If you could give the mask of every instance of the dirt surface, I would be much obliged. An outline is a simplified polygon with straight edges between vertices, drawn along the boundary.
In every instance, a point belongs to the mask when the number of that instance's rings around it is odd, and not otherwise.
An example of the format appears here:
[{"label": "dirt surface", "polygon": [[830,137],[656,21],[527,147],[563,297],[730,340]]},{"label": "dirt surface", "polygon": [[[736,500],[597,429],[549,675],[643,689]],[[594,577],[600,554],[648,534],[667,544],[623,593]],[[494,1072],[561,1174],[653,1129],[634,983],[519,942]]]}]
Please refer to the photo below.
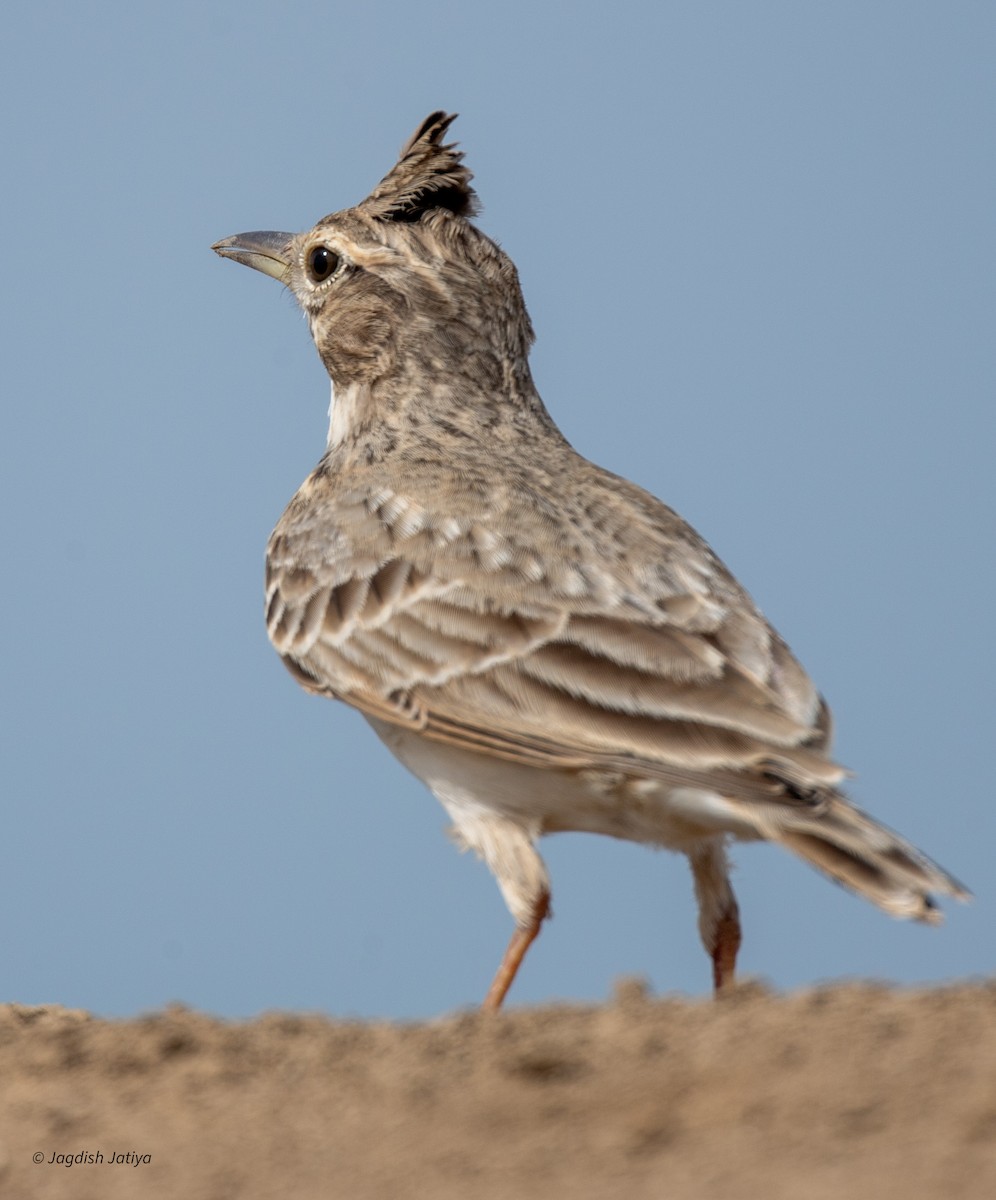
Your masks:
[{"label": "dirt surface", "polygon": [[[647,998],[638,983],[621,983],[615,1002],[602,1008],[554,1007],[489,1016],[468,1013],[418,1025],[367,1024],[281,1014],[233,1024],[180,1008],[130,1021],[105,1021],[59,1007],[0,1006],[0,1196],[7,1198],[254,1200],[265,1197],[438,1200],[648,1198],[711,1200],[986,1198],[996,1196],[996,982],[919,991],[862,985],[828,987],[779,998],[751,985],[720,1002]],[[103,1158],[62,1165],[54,1155]]]}]

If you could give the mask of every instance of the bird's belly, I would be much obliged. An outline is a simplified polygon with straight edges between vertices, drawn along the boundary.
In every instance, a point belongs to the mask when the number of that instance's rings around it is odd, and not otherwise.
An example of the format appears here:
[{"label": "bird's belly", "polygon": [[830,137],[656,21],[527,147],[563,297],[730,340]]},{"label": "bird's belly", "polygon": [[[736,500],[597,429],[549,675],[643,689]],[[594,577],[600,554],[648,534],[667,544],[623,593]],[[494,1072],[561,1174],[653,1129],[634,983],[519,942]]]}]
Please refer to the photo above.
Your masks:
[{"label": "bird's belly", "polygon": [[493,815],[512,821],[534,837],[556,832],[589,832],[686,852],[703,838],[723,833],[750,839],[758,834],[723,796],[703,789],[669,787],[661,781],[601,770],[571,771],[541,768],[507,761],[437,743],[388,723],[367,718],[377,734],[404,765],[430,788],[459,829],[463,821]]}]

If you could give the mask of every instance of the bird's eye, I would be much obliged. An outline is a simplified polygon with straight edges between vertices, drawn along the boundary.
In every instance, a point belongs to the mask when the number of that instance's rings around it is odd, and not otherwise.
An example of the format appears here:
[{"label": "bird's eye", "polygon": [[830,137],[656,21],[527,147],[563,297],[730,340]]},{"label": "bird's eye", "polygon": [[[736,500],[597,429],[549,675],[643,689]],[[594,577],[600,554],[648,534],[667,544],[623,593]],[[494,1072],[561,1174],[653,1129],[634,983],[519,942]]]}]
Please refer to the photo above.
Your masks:
[{"label": "bird's eye", "polygon": [[325,246],[320,245],[315,247],[308,253],[307,260],[308,273],[314,282],[321,283],[328,279],[335,271],[340,261],[338,255]]}]

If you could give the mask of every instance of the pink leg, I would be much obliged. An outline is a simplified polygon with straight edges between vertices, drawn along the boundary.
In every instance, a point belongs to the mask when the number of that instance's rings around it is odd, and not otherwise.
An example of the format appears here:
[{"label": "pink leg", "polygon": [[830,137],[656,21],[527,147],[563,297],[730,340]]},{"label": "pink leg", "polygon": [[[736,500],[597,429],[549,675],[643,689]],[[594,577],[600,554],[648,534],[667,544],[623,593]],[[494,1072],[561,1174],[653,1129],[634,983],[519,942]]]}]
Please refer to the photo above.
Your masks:
[{"label": "pink leg", "polygon": [[732,910],[724,914],[716,924],[715,939],[711,952],[713,967],[713,975],[714,991],[717,995],[734,984],[736,959],[741,943],[741,929],[736,906]]},{"label": "pink leg", "polygon": [[532,910],[528,925],[517,927],[511,938],[500,965],[482,1005],[484,1011],[496,1011],[500,1008],[505,997],[529,948],[538,935],[543,921],[549,915],[550,905],[550,892],[544,888],[540,893]]},{"label": "pink leg", "polygon": [[737,902],[730,884],[725,848],[720,837],[702,841],[690,855],[695,891],[699,909],[699,930],[705,949],[712,959],[714,992],[718,995],[733,985],[735,978],[735,964],[741,941],[741,929]]}]

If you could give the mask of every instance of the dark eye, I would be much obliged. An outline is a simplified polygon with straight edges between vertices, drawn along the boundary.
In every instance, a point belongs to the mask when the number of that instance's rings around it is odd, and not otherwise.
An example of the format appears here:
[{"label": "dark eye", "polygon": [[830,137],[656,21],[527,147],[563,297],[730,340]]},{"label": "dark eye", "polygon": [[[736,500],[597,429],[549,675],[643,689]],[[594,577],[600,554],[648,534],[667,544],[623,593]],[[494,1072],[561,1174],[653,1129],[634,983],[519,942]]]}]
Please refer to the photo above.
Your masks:
[{"label": "dark eye", "polygon": [[335,271],[340,261],[338,255],[326,247],[319,245],[310,250],[307,257],[307,263],[309,275],[314,282],[320,283],[328,279]]}]

